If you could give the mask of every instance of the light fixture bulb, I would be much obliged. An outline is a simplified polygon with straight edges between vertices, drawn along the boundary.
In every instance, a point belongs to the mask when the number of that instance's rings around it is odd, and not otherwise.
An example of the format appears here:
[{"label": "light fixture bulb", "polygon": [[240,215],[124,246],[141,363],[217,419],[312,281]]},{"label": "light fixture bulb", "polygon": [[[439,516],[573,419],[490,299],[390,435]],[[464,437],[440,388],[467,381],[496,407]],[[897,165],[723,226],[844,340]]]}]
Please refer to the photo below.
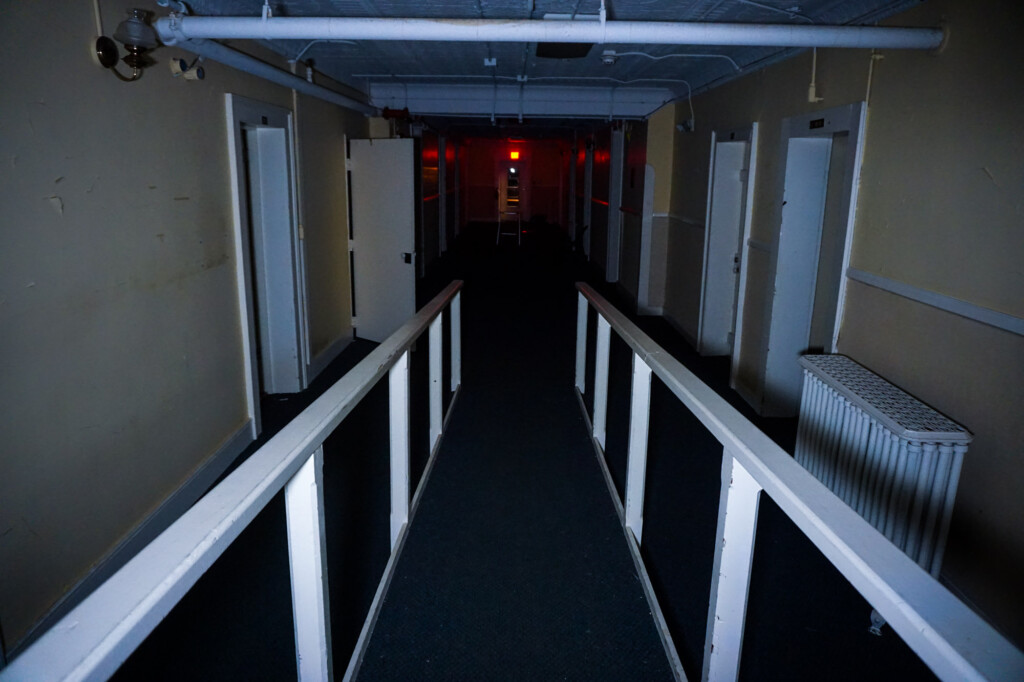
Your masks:
[{"label": "light fixture bulb", "polygon": [[129,53],[123,59],[126,64],[134,69],[141,69],[149,64],[149,60],[144,57],[145,53],[160,45],[156,30],[147,22],[152,12],[138,8],[133,8],[128,11],[128,18],[120,23],[114,33],[114,39],[123,44]]}]

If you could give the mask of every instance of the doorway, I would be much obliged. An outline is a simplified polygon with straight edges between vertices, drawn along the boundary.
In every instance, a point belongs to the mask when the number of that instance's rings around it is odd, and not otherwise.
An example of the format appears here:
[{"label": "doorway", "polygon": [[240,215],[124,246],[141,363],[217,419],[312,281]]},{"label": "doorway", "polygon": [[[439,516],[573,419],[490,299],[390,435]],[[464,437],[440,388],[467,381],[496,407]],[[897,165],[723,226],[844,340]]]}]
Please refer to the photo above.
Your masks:
[{"label": "doorway", "polygon": [[744,288],[740,286],[746,258],[744,244],[749,235],[753,184],[751,156],[757,125],[747,129],[712,134],[703,264],[702,290],[698,326],[698,351],[703,355],[732,355],[740,346],[737,340]]},{"label": "doorway", "polygon": [[226,106],[234,220],[236,269],[249,414],[254,424],[254,436],[259,433],[259,398],[261,394],[298,393],[306,387],[309,355],[306,318],[304,261],[296,214],[296,198],[293,118],[289,110],[233,95],[226,94]]},{"label": "doorway", "polygon": [[774,252],[774,290],[766,326],[768,334],[764,349],[763,414],[767,416],[793,416],[798,412],[802,382],[799,356],[809,352],[835,352],[845,292],[844,275],[848,267],[856,204],[857,182],[863,150],[863,103],[852,105],[787,119],[783,122],[782,155],[785,168],[780,227]]}]

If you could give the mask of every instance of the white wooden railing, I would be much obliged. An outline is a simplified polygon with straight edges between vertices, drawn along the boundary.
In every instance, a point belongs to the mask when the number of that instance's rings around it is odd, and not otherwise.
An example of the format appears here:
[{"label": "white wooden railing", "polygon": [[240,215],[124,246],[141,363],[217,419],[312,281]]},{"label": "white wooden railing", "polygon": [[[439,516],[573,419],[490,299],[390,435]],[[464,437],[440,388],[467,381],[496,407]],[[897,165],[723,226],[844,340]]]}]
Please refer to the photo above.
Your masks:
[{"label": "white wooden railing", "polygon": [[[595,445],[602,454],[605,444],[610,336],[612,328],[633,350],[632,390],[623,522],[637,547],[642,539],[644,496],[651,380],[654,373],[723,445],[722,482],[702,678],[716,682],[735,680],[738,676],[760,493],[768,495],[939,678],[946,680],[1024,680],[1024,655],[805,470],[796,461],[585,283],[579,283],[575,384],[581,398],[585,392],[588,317],[590,306],[598,312],[592,415],[588,415]],[[659,618],[670,654],[674,653],[664,622]],[[661,611],[654,601],[656,618]]]},{"label": "white wooden railing", "polygon": [[[451,390],[457,393],[461,383],[461,332],[460,299],[461,281],[453,282],[443,291],[182,516],[0,673],[1,681],[100,680],[109,678],[273,497],[284,488],[285,494],[298,674],[301,681],[333,679],[326,558],[322,477],[324,441],[385,373],[389,376],[390,399],[391,535],[392,557],[381,583],[389,577],[409,519],[409,352],[415,341],[429,328],[429,432],[431,456],[437,447],[445,421],[442,412],[442,324],[445,309],[450,307]],[[349,667],[350,675],[368,633],[365,626]],[[367,622],[373,618],[383,590],[379,588]]]}]

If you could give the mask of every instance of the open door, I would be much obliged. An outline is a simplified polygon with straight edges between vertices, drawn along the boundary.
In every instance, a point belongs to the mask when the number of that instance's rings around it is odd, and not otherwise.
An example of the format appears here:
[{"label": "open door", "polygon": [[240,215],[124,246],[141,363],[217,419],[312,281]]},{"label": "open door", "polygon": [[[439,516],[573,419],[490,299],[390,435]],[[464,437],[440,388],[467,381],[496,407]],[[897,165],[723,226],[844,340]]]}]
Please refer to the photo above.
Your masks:
[{"label": "open door", "polygon": [[296,242],[293,227],[293,206],[290,188],[288,141],[287,130],[281,128],[242,126],[243,144],[247,181],[249,224],[251,232],[251,257],[256,315],[258,356],[262,391],[269,394],[294,393],[304,389],[299,310],[299,294],[296,267]]},{"label": "open door", "polygon": [[351,229],[352,272],[354,299],[353,325],[359,338],[380,342],[387,338],[415,313],[415,144],[413,139],[350,140],[349,150]]},{"label": "open door", "polygon": [[308,383],[309,353],[303,244],[297,221],[293,117],[290,110],[231,94],[225,94],[225,104],[231,184],[237,289],[238,293],[240,332],[244,358],[247,407],[254,439],[260,431],[260,393],[294,393],[304,389]]}]

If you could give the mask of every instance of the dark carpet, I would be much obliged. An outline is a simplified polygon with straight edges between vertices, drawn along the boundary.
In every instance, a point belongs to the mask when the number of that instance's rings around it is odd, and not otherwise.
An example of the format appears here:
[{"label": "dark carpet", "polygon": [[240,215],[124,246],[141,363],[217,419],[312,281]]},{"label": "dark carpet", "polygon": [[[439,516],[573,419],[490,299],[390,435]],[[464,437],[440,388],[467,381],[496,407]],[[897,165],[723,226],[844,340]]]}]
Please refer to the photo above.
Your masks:
[{"label": "dark carpet", "polygon": [[572,389],[575,296],[567,253],[561,249],[557,232],[535,229],[520,248],[482,249],[491,232],[485,228],[464,238],[474,257],[459,270],[466,281],[464,293],[464,385],[359,673],[358,680],[577,680],[673,679]]}]

